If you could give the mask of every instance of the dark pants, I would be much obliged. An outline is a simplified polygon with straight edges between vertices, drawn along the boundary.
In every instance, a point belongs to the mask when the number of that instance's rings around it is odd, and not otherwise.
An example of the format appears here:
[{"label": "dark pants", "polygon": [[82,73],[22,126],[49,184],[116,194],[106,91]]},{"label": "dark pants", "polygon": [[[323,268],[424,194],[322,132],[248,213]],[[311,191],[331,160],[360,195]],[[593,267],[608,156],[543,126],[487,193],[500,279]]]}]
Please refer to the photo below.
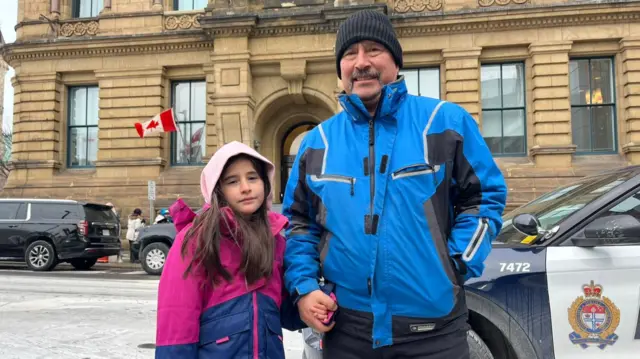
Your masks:
[{"label": "dark pants", "polygon": [[399,338],[394,338],[394,344],[376,349],[372,349],[372,338],[371,334],[372,320],[361,313],[341,308],[340,315],[336,317],[336,326],[329,332],[324,334],[323,347],[323,359],[330,359],[469,359],[470,356],[466,330],[466,318],[455,319],[460,323],[452,323],[452,326],[444,330]]}]

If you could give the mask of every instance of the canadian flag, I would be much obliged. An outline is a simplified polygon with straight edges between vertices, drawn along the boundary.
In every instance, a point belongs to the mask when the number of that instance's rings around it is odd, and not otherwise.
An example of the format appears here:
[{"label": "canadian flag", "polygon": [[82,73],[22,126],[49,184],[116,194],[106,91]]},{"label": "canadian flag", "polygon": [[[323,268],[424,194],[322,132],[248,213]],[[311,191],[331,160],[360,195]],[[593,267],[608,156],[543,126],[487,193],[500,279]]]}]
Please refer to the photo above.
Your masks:
[{"label": "canadian flag", "polygon": [[143,123],[135,123],[135,127],[140,137],[143,138],[151,134],[158,132],[173,132],[177,130],[177,127],[175,122],[174,117],[173,109],[169,109],[162,112],[154,117],[150,120]]}]

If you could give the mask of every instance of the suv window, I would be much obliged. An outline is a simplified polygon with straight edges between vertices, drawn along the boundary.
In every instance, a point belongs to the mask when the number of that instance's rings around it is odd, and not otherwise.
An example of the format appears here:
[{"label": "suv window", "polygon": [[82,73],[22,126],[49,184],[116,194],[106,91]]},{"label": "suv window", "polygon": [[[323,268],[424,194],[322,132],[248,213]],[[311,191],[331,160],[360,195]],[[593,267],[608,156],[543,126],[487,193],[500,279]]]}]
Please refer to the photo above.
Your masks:
[{"label": "suv window", "polygon": [[0,207],[0,220],[12,220],[16,219],[17,214],[20,207],[20,203],[8,203],[4,202]]},{"label": "suv window", "polygon": [[95,205],[88,204],[83,206],[86,216],[86,220],[89,222],[112,223],[116,223],[119,221],[114,213],[109,206]]},{"label": "suv window", "polygon": [[51,220],[70,219],[76,219],[80,218],[79,214],[78,205],[74,204],[46,203],[32,203],[31,208],[32,218],[39,219]]}]

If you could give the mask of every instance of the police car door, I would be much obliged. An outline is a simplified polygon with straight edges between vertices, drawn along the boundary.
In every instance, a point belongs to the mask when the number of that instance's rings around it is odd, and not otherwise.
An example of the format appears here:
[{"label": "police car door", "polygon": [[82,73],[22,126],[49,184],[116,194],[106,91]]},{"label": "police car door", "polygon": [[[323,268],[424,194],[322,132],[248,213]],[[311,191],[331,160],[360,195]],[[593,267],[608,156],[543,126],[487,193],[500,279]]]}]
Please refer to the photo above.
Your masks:
[{"label": "police car door", "polygon": [[623,196],[619,200],[597,212],[577,227],[573,234],[562,243],[547,248],[547,274],[555,355],[555,359],[580,358],[612,358],[617,359],[640,358],[640,191],[636,190],[631,194]]}]

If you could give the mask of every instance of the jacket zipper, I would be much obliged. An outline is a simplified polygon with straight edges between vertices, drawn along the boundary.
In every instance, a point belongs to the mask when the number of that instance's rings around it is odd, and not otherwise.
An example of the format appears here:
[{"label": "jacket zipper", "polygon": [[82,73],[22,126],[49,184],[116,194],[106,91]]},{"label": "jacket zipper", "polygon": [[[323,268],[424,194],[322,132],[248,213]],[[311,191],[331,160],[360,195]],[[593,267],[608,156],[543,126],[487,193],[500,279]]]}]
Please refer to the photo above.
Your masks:
[{"label": "jacket zipper", "polygon": [[255,291],[252,292],[253,304],[253,355],[254,359],[259,359],[259,349],[258,326],[258,311],[257,296]]},{"label": "jacket zipper", "polygon": [[[400,178],[420,175],[430,173],[436,172],[436,168],[435,168],[429,164],[413,164],[415,165],[410,165],[399,169],[392,173],[392,179],[396,179]],[[414,168],[416,170],[410,170]],[[435,181],[435,176],[434,179]]]},{"label": "jacket zipper", "polygon": [[[369,214],[365,215],[364,221],[365,233],[375,235],[377,232],[378,216],[374,214],[375,177],[375,134],[374,121],[377,117],[382,106],[382,103],[384,99],[384,95],[383,93],[378,104],[374,116],[369,115],[368,126],[369,148],[369,162],[368,160],[370,179],[370,199]],[[352,106],[357,107],[348,96],[347,99]]]},{"label": "jacket zipper", "polygon": [[[369,120],[369,156],[370,160],[368,161],[369,166],[370,180],[370,217],[372,220],[374,213],[374,206],[375,184],[375,140],[374,117]],[[382,101],[382,98],[379,100]]]},{"label": "jacket zipper", "polygon": [[469,244],[462,255],[462,259],[467,262],[471,260],[475,255],[482,243],[487,232],[489,227],[488,222],[486,218],[481,218],[478,220],[478,224]]},{"label": "jacket zipper", "polygon": [[312,181],[329,181],[345,183],[350,184],[350,195],[353,196],[354,194],[354,186],[357,178],[339,175],[332,175],[322,174],[320,175],[310,175]]}]

